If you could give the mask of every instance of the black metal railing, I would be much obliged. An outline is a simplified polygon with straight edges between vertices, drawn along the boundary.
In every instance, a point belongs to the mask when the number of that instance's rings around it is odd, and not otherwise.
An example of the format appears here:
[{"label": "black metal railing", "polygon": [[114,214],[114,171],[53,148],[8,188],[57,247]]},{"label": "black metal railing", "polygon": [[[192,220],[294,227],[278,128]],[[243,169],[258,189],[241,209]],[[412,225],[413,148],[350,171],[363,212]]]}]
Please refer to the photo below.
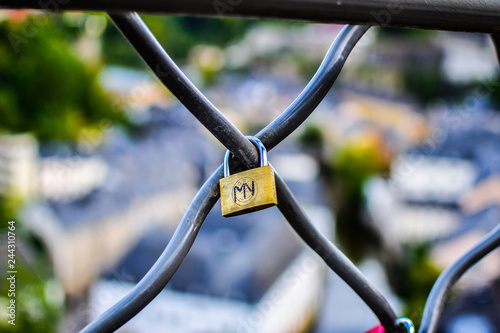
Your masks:
[{"label": "black metal railing", "polygon": [[130,11],[188,15],[227,16],[262,19],[284,19],[314,22],[372,25],[381,25],[391,27],[409,27],[426,29],[449,30],[489,33],[499,32],[500,4],[497,0],[374,0],[231,0],[140,0],[29,0],[1,0],[0,6],[15,8],[31,8],[55,11],[64,10],[86,10],[112,12],[117,11]]},{"label": "black metal railing", "polygon": [[[317,72],[301,93],[280,116],[255,135],[269,151],[298,128],[316,108],[334,84],[352,49],[371,25],[401,26],[494,33],[500,29],[500,1],[459,0],[455,1],[435,0],[430,5],[427,1],[405,0],[392,2],[369,0],[311,1],[291,0],[232,0],[228,3],[234,10],[219,14],[214,7],[217,1],[194,0],[184,1],[169,1],[143,0],[139,1],[53,0],[44,1],[12,0],[2,0],[0,4],[7,7],[22,8],[43,8],[51,10],[65,10],[76,9],[109,11],[139,10],[159,12],[204,15],[215,15],[220,14],[245,17],[294,19],[343,23],[362,23],[366,25],[345,27],[330,48]],[[258,156],[254,146],[189,80],[171,59],[137,13],[109,13],[110,18],[159,79],[179,100],[235,157],[246,169],[257,166]],[[170,242],[153,267],[128,295],[84,328],[82,332],[111,332],[119,328],[139,312],[161,292],[175,273],[188,253],[206,216],[219,199],[219,180],[223,175],[222,164],[208,179],[200,189],[186,211]],[[316,229],[282,178],[276,173],[278,208],[296,232],[325,262],[336,273],[354,290],[376,315],[387,332],[406,332],[407,330],[382,294],[373,287],[357,268],[338,248]],[[441,274],[430,294],[424,312],[419,333],[435,332],[446,294],[464,272],[494,249],[500,246],[500,225],[491,231],[475,246]],[[492,39],[498,51],[499,38],[493,34]]]}]

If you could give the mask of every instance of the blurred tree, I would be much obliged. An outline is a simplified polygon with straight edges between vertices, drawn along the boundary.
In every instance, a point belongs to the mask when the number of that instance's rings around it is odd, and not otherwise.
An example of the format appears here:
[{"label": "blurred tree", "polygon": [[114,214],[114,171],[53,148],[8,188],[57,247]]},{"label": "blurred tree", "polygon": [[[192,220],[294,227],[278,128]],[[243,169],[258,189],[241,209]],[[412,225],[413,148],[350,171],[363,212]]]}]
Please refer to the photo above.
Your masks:
[{"label": "blurred tree", "polygon": [[435,36],[436,32],[432,30],[413,29],[403,28],[394,28],[378,27],[379,36],[393,37],[400,38],[407,38],[417,41],[429,41]]},{"label": "blurred tree", "polygon": [[[5,37],[0,39],[0,132],[17,133],[30,132],[41,140],[60,140],[75,141],[88,129],[102,129],[102,124],[119,123],[128,124],[121,109],[115,106],[107,93],[99,86],[97,77],[100,66],[88,67],[76,53],[73,43],[78,40],[82,31],[74,27],[68,27],[60,15],[43,13],[33,14],[22,12],[17,12],[9,18],[0,22],[0,34]],[[58,332],[58,319],[62,312],[64,293],[53,279],[53,273],[46,253],[26,230],[16,214],[22,202],[8,193],[0,197],[0,253],[4,253],[0,259],[0,267],[7,267],[7,254],[1,250],[7,248],[7,235],[6,228],[8,221],[16,221],[16,289],[15,293],[16,307],[16,326],[11,325],[4,319],[0,324],[0,332]],[[0,288],[0,313],[4,315],[10,300],[8,293],[9,283],[1,283]],[[6,269],[0,275],[1,281],[6,281]]]},{"label": "blurred tree", "polygon": [[[425,106],[444,96],[449,85],[441,71],[440,67],[442,60],[442,50],[435,44],[436,31],[413,29],[382,28],[378,28],[377,43],[381,44],[384,52],[388,49],[390,52],[387,54],[395,58],[387,58],[395,62],[401,77],[399,81],[401,91],[410,96],[414,96],[421,105]],[[378,69],[379,76],[387,75]]]},{"label": "blurred tree", "polygon": [[337,152],[331,167],[332,179],[335,190],[334,202],[336,203],[337,231],[341,244],[352,260],[359,261],[371,250],[378,249],[380,245],[380,240],[377,234],[366,222],[363,215],[364,200],[362,190],[365,182],[371,175],[389,172],[390,155],[380,136],[374,132],[368,131],[343,143]]},{"label": "blurred tree", "polygon": [[[2,317],[0,324],[0,332],[15,332],[48,333],[58,331],[58,322],[61,315],[64,301],[64,292],[61,286],[51,278],[52,273],[50,270],[51,265],[48,261],[45,253],[37,252],[30,248],[31,244],[24,242],[25,236],[21,237],[21,232],[16,232],[16,261],[15,288],[10,289],[10,283],[2,283],[0,290],[0,301]],[[12,304],[11,300],[15,300],[15,317],[8,317],[6,309]],[[0,273],[0,277],[4,282],[10,276],[6,270]],[[6,242],[0,242],[3,248],[7,248]],[[6,232],[1,232],[2,238],[6,239]],[[13,318],[15,325],[9,323]],[[6,263],[1,267],[7,267]],[[6,253],[2,259],[7,257]]]},{"label": "blurred tree", "polygon": [[360,193],[365,180],[376,173],[387,172],[389,168],[390,160],[386,149],[383,145],[382,140],[378,134],[369,132],[360,136],[346,141],[340,148],[336,156],[335,166],[336,173],[343,184],[343,189],[347,191],[345,195],[356,195]]},{"label": "blurred tree", "polygon": [[500,75],[498,74],[490,81],[474,82],[468,90],[472,95],[478,99],[485,98],[489,100],[492,106],[496,111],[500,111]]},{"label": "blurred tree", "polygon": [[[52,278],[53,274],[44,249],[39,248],[39,243],[33,242],[32,237],[22,226],[15,214],[22,202],[17,198],[10,196],[1,196],[0,201],[0,244],[1,248],[0,267],[7,267],[7,259],[15,259],[15,288],[10,290],[10,283],[0,283],[0,313],[3,320],[0,321],[0,332],[19,332],[42,333],[57,332],[58,320],[62,312],[62,306],[64,299],[64,292]],[[7,252],[7,227],[14,225],[15,243],[15,252]],[[7,316],[7,306],[11,306],[11,299],[15,300],[15,326],[7,322],[13,318]],[[0,279],[5,282],[9,275],[6,269],[0,272]],[[9,221],[17,221],[13,224],[9,225]],[[8,254],[13,254],[12,258]]]},{"label": "blurred tree", "polygon": [[341,247],[354,262],[362,260],[369,251],[373,255],[377,254],[371,250],[378,250],[382,244],[378,234],[367,224],[363,211],[364,207],[363,186],[366,180],[371,176],[388,172],[391,159],[391,155],[382,138],[377,132],[367,129],[346,139],[336,148],[334,156],[329,158],[324,158],[322,150],[326,143],[325,135],[320,125],[308,125],[302,132],[298,139],[301,147],[314,156],[319,163],[323,184],[330,201],[330,206],[336,216],[336,229]]},{"label": "blurred tree", "polygon": [[306,124],[303,130],[298,138],[300,145],[305,148],[313,148],[322,147],[324,144],[324,136],[320,127],[317,125]]},{"label": "blurred tree", "polygon": [[406,68],[403,72],[403,88],[406,93],[411,94],[424,106],[443,96],[445,91],[448,86],[439,71],[433,68],[422,66],[416,66],[413,68]]},{"label": "blurred tree", "polygon": [[390,282],[398,296],[399,296],[405,301],[404,315],[411,318],[415,325],[419,326],[427,298],[435,282],[441,272],[430,260],[430,246],[427,244],[411,244],[404,247],[401,252],[397,253],[392,252],[386,260],[386,265],[389,274]]},{"label": "blurred tree", "polygon": [[298,138],[298,144],[307,152],[316,159],[319,164],[320,170],[321,175],[328,177],[329,173],[329,166],[327,161],[324,156],[325,138],[322,130],[319,124],[306,124],[300,134]]},{"label": "blurred tree", "polygon": [[9,37],[0,39],[0,97],[0,129],[11,133],[30,132],[40,139],[45,140],[54,139],[73,140],[77,139],[82,129],[99,125],[100,120],[104,120],[126,123],[123,113],[114,106],[108,96],[99,85],[97,80],[98,68],[89,69],[72,51],[70,41],[75,38],[74,29],[63,29],[57,16],[45,17],[42,25],[39,17],[30,16],[20,21],[4,21],[0,23],[0,34]]}]

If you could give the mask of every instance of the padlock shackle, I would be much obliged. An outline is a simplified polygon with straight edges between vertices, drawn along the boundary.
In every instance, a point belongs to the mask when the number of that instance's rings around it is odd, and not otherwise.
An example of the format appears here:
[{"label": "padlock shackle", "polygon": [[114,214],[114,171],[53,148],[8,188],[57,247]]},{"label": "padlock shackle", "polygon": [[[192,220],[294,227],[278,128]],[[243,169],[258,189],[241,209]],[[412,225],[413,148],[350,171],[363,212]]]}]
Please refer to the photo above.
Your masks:
[{"label": "padlock shackle", "polygon": [[[267,151],[263,143],[257,138],[253,136],[245,136],[258,148],[258,152],[260,157],[260,167],[268,165]],[[229,164],[229,160],[230,156],[232,153],[228,150],[227,150],[225,155],[224,162],[224,177],[228,177],[230,175]]]}]

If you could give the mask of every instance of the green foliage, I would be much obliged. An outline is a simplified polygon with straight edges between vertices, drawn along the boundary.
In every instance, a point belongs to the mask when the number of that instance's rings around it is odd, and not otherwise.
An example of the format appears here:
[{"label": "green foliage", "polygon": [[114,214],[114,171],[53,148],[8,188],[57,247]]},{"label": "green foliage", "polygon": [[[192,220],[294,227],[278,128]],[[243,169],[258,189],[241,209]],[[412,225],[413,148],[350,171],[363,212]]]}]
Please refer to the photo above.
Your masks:
[{"label": "green foliage", "polygon": [[[8,221],[15,220],[17,216],[16,217],[17,212],[20,207],[22,203],[21,199],[11,196],[1,195],[0,198],[0,221],[4,221],[2,223],[6,221]],[[4,225],[1,226],[4,227]]]},{"label": "green foliage", "polygon": [[408,93],[413,94],[422,105],[425,105],[443,96],[443,93],[447,85],[439,72],[433,68],[418,67],[416,68],[406,68],[403,72],[403,89]]},{"label": "green foliage", "polygon": [[400,38],[406,38],[411,39],[415,41],[426,41],[432,39],[432,37],[436,35],[436,32],[432,30],[413,29],[401,28],[393,28],[377,27],[379,37]]},{"label": "green foliage", "polygon": [[468,91],[473,93],[470,94],[478,99],[485,98],[489,99],[492,105],[496,110],[500,110],[500,75],[496,75],[491,81],[486,81],[476,82],[472,84]]},{"label": "green foliage", "polygon": [[360,261],[368,253],[374,255],[376,250],[380,247],[380,239],[378,235],[366,222],[363,216],[363,200],[362,187],[367,178],[375,174],[387,171],[389,163],[388,158],[384,155],[380,140],[377,136],[369,135],[364,135],[345,142],[340,146],[330,165],[330,175],[324,174],[326,181],[331,182],[330,186],[334,189],[331,206],[336,210],[337,224],[337,234],[342,247],[353,261]]},{"label": "green foliage", "polygon": [[320,127],[316,125],[306,125],[304,129],[301,133],[298,139],[300,145],[306,148],[319,147],[323,146],[324,140],[323,134]]},{"label": "green foliage", "polygon": [[[21,240],[18,240],[16,260],[15,289],[15,297],[9,297],[9,283],[2,283],[0,290],[0,304],[1,308],[0,313],[4,313],[6,308],[11,304],[11,299],[15,299],[15,325],[8,324],[7,317],[10,321],[13,317],[2,316],[2,321],[0,321],[0,331],[5,332],[22,332],[39,333],[57,332],[58,321],[62,312],[62,291],[58,285],[45,274],[43,266],[48,267],[49,263],[39,258],[36,259],[36,265],[27,262],[21,254]],[[0,277],[4,282],[10,276],[6,270],[0,273]],[[5,237],[6,233],[3,232],[0,234]],[[5,247],[6,243],[0,243]]]},{"label": "green foliage", "polygon": [[348,196],[359,197],[361,193],[362,185],[367,178],[375,174],[387,171],[389,167],[389,160],[382,154],[382,150],[376,139],[368,137],[363,137],[356,140],[352,140],[345,143],[339,150],[336,155],[334,166],[336,175],[341,183],[343,189]]},{"label": "green foliage", "polygon": [[[0,327],[0,332],[27,332],[34,333],[57,332],[58,321],[62,311],[63,299],[64,295],[62,290],[52,279],[51,266],[43,249],[34,246],[33,240],[29,233],[24,229],[16,214],[21,203],[18,199],[11,197],[1,197],[0,202],[0,267],[8,268],[7,259],[15,259],[15,288],[11,289],[9,283],[0,283],[0,312],[1,316]],[[15,252],[7,252],[8,226],[14,226],[15,243]],[[15,302],[15,326],[8,323],[12,318],[7,317],[7,308],[11,303],[12,298]],[[11,275],[6,268],[0,271],[0,279],[5,282]],[[9,225],[8,221],[15,221],[14,225]],[[9,258],[9,254],[14,256]]]},{"label": "green foliage", "polygon": [[405,247],[399,257],[392,260],[389,264],[389,277],[396,293],[404,300],[405,304],[404,315],[411,318],[417,326],[420,322],[426,300],[432,288],[440,273],[440,271],[431,261],[429,257],[429,246],[422,244],[413,244]]},{"label": "green foliage", "polygon": [[[114,108],[110,99],[98,84],[97,79],[98,69],[88,69],[84,64],[71,50],[70,39],[74,38],[74,32],[67,32],[47,17],[48,23],[44,25],[36,24],[32,17],[20,23],[5,21],[0,24],[0,35],[9,37],[0,39],[0,110],[0,129],[11,133],[30,132],[40,139],[54,139],[73,140],[77,138],[82,128],[96,126],[101,119],[124,122],[123,114]],[[27,35],[26,30],[36,28],[34,33]]]}]

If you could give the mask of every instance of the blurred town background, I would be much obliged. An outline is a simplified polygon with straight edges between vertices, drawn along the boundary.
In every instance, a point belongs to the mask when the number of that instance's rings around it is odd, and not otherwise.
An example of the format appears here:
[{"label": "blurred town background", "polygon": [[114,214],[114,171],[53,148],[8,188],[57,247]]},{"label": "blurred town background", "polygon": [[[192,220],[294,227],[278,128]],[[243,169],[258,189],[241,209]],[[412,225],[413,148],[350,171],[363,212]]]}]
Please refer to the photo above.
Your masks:
[{"label": "blurred town background", "polygon": [[[225,150],[150,73],[107,17],[99,14],[2,11],[0,15],[0,222],[1,332],[76,332],[126,294],[158,258],[198,188],[222,162]],[[401,316],[408,316],[418,325],[427,296],[438,274],[500,221],[500,93],[497,57],[488,35],[373,28],[359,42],[330,93],[304,125],[269,154],[269,158],[318,227],[338,245],[385,295]],[[229,219],[222,218],[218,203],[205,222],[195,245],[171,283],[142,313],[122,328],[120,332],[365,332],[379,323],[367,306],[300,241],[276,208]],[[247,135],[253,135],[280,114],[304,88],[342,27],[331,25],[180,17],[142,16],[152,31],[185,73],[229,119]],[[469,271],[452,291],[440,323],[440,332],[500,333],[500,254],[497,250]],[[16,326],[7,324],[7,231],[9,220],[16,220],[17,310]]]}]

